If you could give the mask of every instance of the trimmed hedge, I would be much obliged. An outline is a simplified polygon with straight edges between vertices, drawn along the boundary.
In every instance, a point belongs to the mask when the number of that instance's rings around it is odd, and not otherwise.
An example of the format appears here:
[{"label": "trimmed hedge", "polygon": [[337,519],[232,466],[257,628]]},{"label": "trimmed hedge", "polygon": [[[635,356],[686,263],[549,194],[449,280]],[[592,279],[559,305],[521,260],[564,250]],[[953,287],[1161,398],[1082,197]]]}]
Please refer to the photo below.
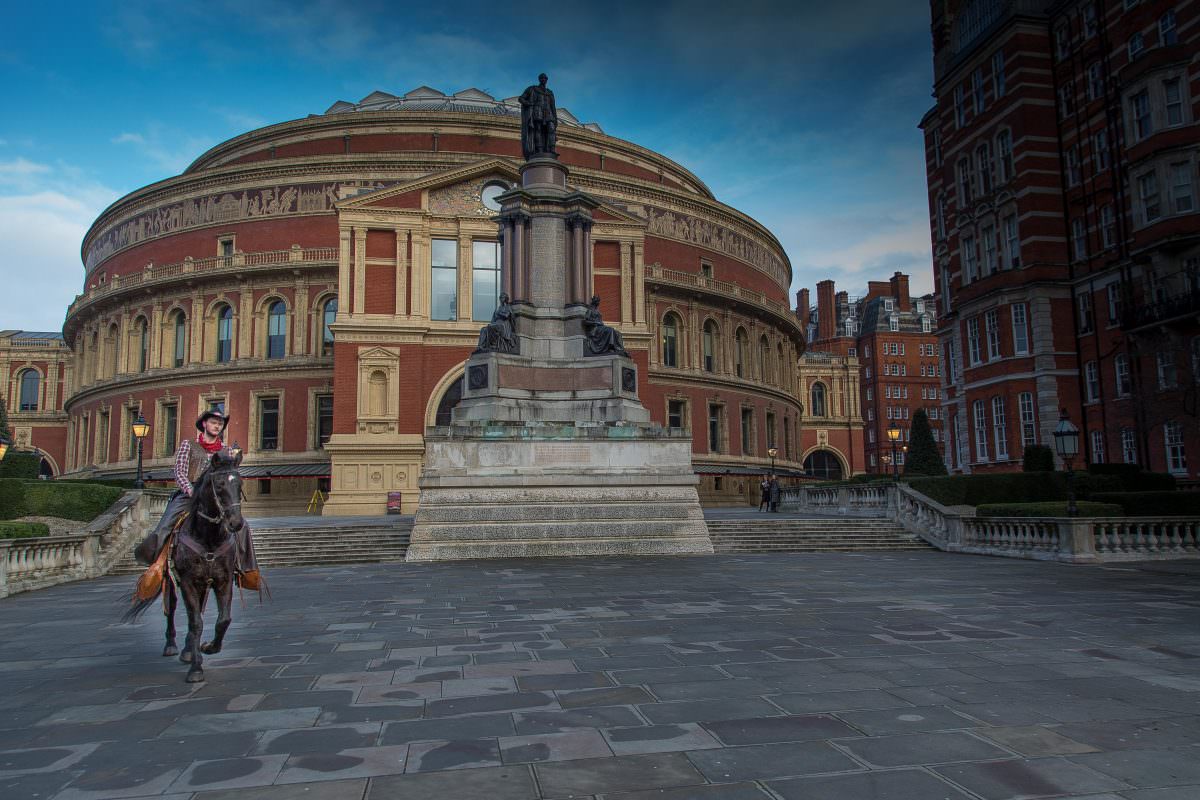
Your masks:
[{"label": "trimmed hedge", "polygon": [[[945,506],[964,505],[978,506],[984,504],[1062,501],[1067,499],[1066,473],[1059,472],[999,473],[998,474],[920,478],[908,481],[912,488]],[[1088,499],[1096,492],[1117,492],[1124,487],[1116,476],[1075,473],[1073,482],[1077,499]]]},{"label": "trimmed hedge", "polygon": [[1054,472],[1054,453],[1048,446],[1040,445],[1029,445],[1024,448],[1023,459],[1023,472]]},{"label": "trimmed hedge", "polygon": [[25,512],[15,516],[49,516],[85,522],[90,522],[110,507],[124,492],[119,488],[87,483],[75,483],[63,481],[39,481],[23,482]]},{"label": "trimmed hedge", "polygon": [[[1054,501],[1050,502],[1024,503],[996,503],[979,505],[976,510],[977,516],[982,517],[1066,517],[1068,504],[1064,501]],[[1088,501],[1077,501],[1078,517],[1094,517],[1123,516],[1122,508],[1119,504]]]},{"label": "trimmed hedge", "polygon": [[24,482],[13,479],[0,479],[0,520],[13,519],[27,515],[24,499]]},{"label": "trimmed hedge", "polygon": [[32,452],[10,451],[0,463],[0,479],[37,479],[41,463],[41,456]]},{"label": "trimmed hedge", "polygon": [[1108,492],[1093,494],[1092,499],[1101,502],[1117,504],[1126,516],[1200,516],[1200,492],[1160,491],[1141,491],[1137,492]]},{"label": "trimmed hedge", "polygon": [[49,527],[44,523],[22,522],[0,522],[0,539],[16,539],[40,537],[49,535]]},{"label": "trimmed hedge", "polygon": [[1088,472],[1092,474],[1117,476],[1122,482],[1122,491],[1131,492],[1168,491],[1176,489],[1176,480],[1173,475],[1166,473],[1158,473],[1143,471],[1138,465],[1130,464],[1093,464],[1088,467]]}]

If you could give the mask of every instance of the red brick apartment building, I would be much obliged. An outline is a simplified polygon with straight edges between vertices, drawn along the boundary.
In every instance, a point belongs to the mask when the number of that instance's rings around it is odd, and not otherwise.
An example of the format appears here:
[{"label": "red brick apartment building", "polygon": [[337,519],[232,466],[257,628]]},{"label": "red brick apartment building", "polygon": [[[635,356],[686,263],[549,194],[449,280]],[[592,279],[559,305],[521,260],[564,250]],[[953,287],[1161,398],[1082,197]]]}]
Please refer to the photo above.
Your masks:
[{"label": "red brick apartment building", "polygon": [[897,271],[889,281],[870,281],[865,297],[851,299],[846,292],[835,292],[834,280],[817,283],[817,306],[811,309],[808,289],[798,292],[798,315],[806,321],[810,350],[806,359],[823,352],[858,359],[859,396],[865,436],[860,458],[866,472],[888,473],[892,468],[893,448],[886,431],[893,426],[901,430],[895,456],[902,468],[913,414],[920,408],[926,409],[936,442],[943,443],[940,366],[937,345],[934,296],[911,297],[908,276]]},{"label": "red brick apartment building", "polygon": [[1088,462],[1136,463],[1191,479],[1200,474],[1200,200],[1197,196],[1197,164],[1200,159],[1200,2],[1134,0],[1010,0],[936,0],[931,3],[936,104],[920,122],[925,138],[940,350],[944,368],[944,410],[953,472],[1019,470],[1023,449],[1032,444],[1051,445],[1061,407],[1081,429]]}]

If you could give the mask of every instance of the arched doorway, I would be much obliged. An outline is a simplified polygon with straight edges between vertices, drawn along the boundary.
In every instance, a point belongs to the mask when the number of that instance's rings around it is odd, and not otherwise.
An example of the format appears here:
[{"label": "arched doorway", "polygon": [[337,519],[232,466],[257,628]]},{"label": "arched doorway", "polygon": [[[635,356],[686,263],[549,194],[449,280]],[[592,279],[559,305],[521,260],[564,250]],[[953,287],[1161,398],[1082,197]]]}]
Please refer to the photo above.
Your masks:
[{"label": "arched doorway", "polygon": [[812,452],[803,462],[805,472],[808,476],[828,480],[837,480],[843,477],[841,462],[834,453],[823,449]]},{"label": "arched doorway", "polygon": [[439,401],[436,413],[436,426],[449,426],[451,422],[451,411],[458,405],[462,398],[463,378],[461,374],[446,390]]}]

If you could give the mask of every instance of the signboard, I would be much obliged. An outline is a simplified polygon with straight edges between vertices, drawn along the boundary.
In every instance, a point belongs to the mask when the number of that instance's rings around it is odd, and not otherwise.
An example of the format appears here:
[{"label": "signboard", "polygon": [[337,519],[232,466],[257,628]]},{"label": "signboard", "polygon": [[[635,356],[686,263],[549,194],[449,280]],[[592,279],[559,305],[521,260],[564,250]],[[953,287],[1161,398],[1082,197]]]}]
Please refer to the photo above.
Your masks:
[{"label": "signboard", "polygon": [[388,514],[398,514],[402,513],[401,508],[401,500],[402,492],[398,491],[388,491],[387,496],[386,509]]}]

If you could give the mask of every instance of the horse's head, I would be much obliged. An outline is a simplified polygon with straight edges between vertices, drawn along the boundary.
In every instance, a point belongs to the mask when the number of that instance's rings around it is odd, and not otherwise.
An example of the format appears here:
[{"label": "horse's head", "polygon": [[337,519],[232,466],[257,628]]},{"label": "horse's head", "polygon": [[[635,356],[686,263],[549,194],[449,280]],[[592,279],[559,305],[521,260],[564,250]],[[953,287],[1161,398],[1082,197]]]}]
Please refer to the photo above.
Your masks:
[{"label": "horse's head", "polygon": [[197,500],[202,503],[211,500],[225,527],[231,531],[239,529],[244,523],[241,510],[241,479],[238,469],[242,460],[242,450],[224,448],[212,455],[209,466],[200,482],[197,493]]}]

